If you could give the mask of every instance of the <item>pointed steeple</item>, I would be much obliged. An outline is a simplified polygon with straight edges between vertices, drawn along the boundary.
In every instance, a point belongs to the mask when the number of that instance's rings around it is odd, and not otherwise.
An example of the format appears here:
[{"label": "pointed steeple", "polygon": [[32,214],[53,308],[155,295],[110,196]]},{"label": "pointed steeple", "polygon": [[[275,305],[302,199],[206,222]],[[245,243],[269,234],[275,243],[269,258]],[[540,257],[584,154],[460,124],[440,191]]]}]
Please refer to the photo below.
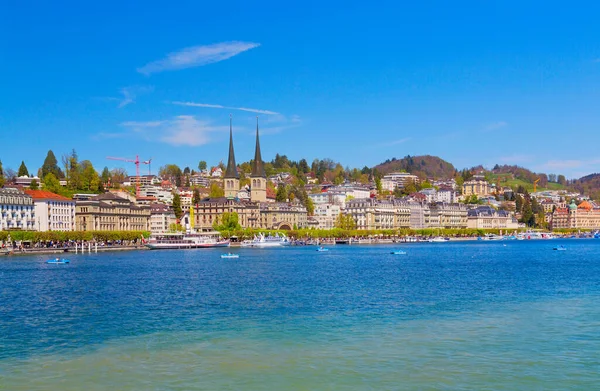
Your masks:
[{"label": "pointed steeple", "polygon": [[229,179],[233,178],[238,179],[239,175],[237,171],[237,167],[235,159],[233,142],[232,133],[232,117],[230,114],[230,135],[229,150],[229,154],[227,166],[224,178],[229,178]]},{"label": "pointed steeple", "polygon": [[261,155],[259,138],[258,117],[257,115],[256,141],[255,154],[252,169],[251,177],[259,177],[266,178],[266,175]]}]

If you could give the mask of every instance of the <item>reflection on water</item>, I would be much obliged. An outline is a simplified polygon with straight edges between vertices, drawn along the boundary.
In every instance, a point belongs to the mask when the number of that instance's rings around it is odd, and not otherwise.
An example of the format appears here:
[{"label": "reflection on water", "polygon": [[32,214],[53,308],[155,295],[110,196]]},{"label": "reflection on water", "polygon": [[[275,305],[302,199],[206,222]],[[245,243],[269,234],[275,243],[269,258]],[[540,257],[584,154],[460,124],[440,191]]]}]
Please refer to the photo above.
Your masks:
[{"label": "reflection on water", "polygon": [[76,257],[68,268],[51,268],[34,259],[14,259],[0,263],[0,292],[5,300],[0,307],[0,390],[87,390],[192,389],[247,390],[484,389],[594,389],[600,380],[600,309],[598,305],[600,272],[595,241],[568,241],[569,251],[558,256],[547,248],[549,243],[472,244],[406,245],[407,257],[395,257],[384,247],[337,247],[325,255],[301,248],[276,251],[242,250],[240,260],[223,262],[214,251],[149,252]]}]

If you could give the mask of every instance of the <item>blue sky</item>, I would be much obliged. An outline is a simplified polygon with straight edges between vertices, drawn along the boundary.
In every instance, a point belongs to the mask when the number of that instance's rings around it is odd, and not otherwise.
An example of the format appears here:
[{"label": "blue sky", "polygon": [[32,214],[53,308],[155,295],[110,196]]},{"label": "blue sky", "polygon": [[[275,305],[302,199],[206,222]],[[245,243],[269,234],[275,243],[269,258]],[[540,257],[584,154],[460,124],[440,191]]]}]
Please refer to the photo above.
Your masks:
[{"label": "blue sky", "polygon": [[56,3],[23,1],[0,5],[0,161],[16,170],[23,158],[31,172],[40,167],[49,148],[58,156],[75,148],[82,159],[90,159],[97,169],[123,167],[134,173],[134,167],[107,160],[106,156],[153,158],[153,170],[169,162],[194,168],[201,159],[213,164],[226,160],[229,114],[233,115],[236,156],[239,162],[252,158],[256,114],[261,124],[263,158],[270,161],[277,152],[293,159],[331,158],[350,166],[372,166],[388,158],[422,154],[438,155],[460,168],[476,165],[517,164],[539,171],[576,177],[599,171],[600,77],[599,5],[592,2],[575,7],[553,2],[379,2],[221,2],[134,3],[118,1]]}]

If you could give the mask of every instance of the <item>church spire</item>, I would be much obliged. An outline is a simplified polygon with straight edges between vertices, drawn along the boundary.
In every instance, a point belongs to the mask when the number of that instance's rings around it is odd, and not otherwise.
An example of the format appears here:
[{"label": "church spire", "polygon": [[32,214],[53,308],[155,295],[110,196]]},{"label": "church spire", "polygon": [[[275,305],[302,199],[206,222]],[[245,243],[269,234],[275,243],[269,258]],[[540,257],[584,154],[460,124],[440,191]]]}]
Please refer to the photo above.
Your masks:
[{"label": "church spire", "polygon": [[229,154],[227,166],[224,178],[232,179],[233,178],[238,179],[239,175],[237,171],[237,167],[235,159],[233,142],[232,131],[232,117],[230,113],[230,135],[229,150]]},{"label": "church spire", "polygon": [[260,144],[259,139],[258,116],[257,116],[256,139],[256,143],[254,161],[253,161],[251,177],[259,177],[266,178],[266,175],[261,155]]}]

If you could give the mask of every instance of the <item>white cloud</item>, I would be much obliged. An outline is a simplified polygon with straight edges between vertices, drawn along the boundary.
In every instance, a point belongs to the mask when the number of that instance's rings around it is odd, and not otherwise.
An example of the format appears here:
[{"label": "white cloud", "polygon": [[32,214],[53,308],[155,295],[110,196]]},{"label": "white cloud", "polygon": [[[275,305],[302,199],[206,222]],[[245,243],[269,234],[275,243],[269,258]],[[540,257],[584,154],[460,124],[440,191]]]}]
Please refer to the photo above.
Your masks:
[{"label": "white cloud", "polygon": [[201,103],[189,102],[173,101],[172,104],[177,105],[190,107],[213,108],[233,110],[237,110],[242,111],[268,115],[279,115],[281,114],[273,111],[258,109],[242,107],[233,107],[214,104]]},{"label": "white cloud", "polygon": [[175,70],[201,66],[222,61],[228,59],[245,51],[258,47],[261,44],[249,42],[232,41],[230,42],[224,42],[211,45],[204,45],[185,48],[176,52],[169,53],[165,58],[151,62],[137,69],[138,72],[147,75],[164,71]]},{"label": "white cloud", "polygon": [[152,92],[155,88],[151,86],[128,86],[130,87],[125,87],[121,89],[122,98],[120,100],[118,106],[120,108],[124,107],[130,104],[135,102],[138,96]]},{"label": "white cloud", "polygon": [[176,146],[194,146],[205,145],[211,141],[210,132],[227,131],[229,126],[213,126],[211,122],[197,119],[193,116],[187,115],[180,115],[169,120],[151,121],[140,122],[136,121],[129,121],[121,123],[121,126],[125,127],[131,132],[138,134],[142,133],[147,141],[159,141]]},{"label": "white cloud", "polygon": [[497,122],[491,123],[485,126],[484,131],[488,132],[491,131],[497,130],[505,127],[509,124],[508,123],[504,121],[499,121]]}]

